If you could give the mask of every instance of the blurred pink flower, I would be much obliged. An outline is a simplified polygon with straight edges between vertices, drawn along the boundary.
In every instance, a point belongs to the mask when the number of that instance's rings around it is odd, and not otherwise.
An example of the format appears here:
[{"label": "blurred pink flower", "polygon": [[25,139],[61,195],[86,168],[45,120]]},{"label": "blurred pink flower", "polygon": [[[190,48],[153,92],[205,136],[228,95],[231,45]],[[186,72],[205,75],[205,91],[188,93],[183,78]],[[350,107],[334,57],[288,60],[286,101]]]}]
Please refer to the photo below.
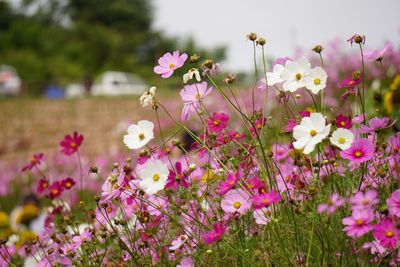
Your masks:
[{"label": "blurred pink flower", "polygon": [[383,49],[379,50],[370,51],[366,51],[364,54],[364,56],[367,60],[374,61],[382,61],[386,53],[392,49],[392,46],[390,42],[387,42]]},{"label": "blurred pink flower", "polygon": [[196,109],[200,107],[199,102],[205,97],[211,93],[212,89],[212,87],[208,88],[208,84],[205,82],[183,86],[185,87],[180,91],[180,95],[184,103],[184,107],[182,111],[182,120],[184,121],[188,120],[190,114],[196,112]]},{"label": "blurred pink flower", "polygon": [[183,53],[182,55],[179,55],[179,51],[174,51],[173,54],[169,53],[165,53],[162,57],[158,59],[158,66],[154,67],[154,72],[157,74],[161,74],[162,79],[163,78],[169,78],[173,74],[175,70],[183,66],[185,62],[188,57],[187,54]]},{"label": "blurred pink flower", "polygon": [[256,195],[252,197],[253,204],[255,209],[260,209],[264,207],[267,207],[282,200],[282,197],[274,191],[270,191],[270,192],[259,194],[261,195]]},{"label": "blurred pink flower", "polygon": [[350,197],[349,201],[353,210],[356,209],[369,209],[373,207],[375,205],[379,203],[378,194],[375,190],[370,190],[365,192],[359,192]]},{"label": "blurred pink flower", "polygon": [[60,142],[61,152],[69,156],[78,151],[78,149],[81,145],[84,139],[83,135],[77,135],[79,134],[75,131],[72,136],[68,134],[68,135],[65,136],[64,140],[63,140]]},{"label": "blurred pink flower", "polygon": [[235,189],[228,192],[223,199],[221,203],[221,207],[225,213],[233,213],[237,212],[238,213],[243,214],[249,210],[251,206],[251,203],[250,198],[247,192],[242,189]]},{"label": "blurred pink flower", "polygon": [[331,215],[335,212],[337,208],[342,206],[345,204],[345,200],[342,198],[340,198],[339,194],[335,193],[331,195],[327,203],[323,203],[318,205],[317,210],[318,213],[321,213],[325,212],[329,215]]},{"label": "blurred pink flower", "polygon": [[44,157],[44,154],[42,153],[38,153],[40,154],[34,154],[32,158],[28,164],[23,167],[22,171],[25,171],[30,170],[36,166],[41,164],[42,161]]},{"label": "blurred pink flower", "polygon": [[389,214],[396,217],[400,218],[400,189],[398,189],[392,193],[390,197],[386,201],[389,210]]},{"label": "blurred pink flower", "polygon": [[213,225],[213,230],[208,233],[203,235],[203,239],[205,244],[210,244],[215,242],[219,240],[225,232],[227,227],[225,226],[223,222],[219,222]]},{"label": "blurred pink flower", "polygon": [[355,238],[361,237],[363,235],[371,231],[373,227],[369,224],[374,218],[373,212],[369,209],[365,209],[363,210],[353,210],[352,215],[349,217],[343,218],[342,222],[345,226],[346,225],[343,229],[347,234],[349,236]]}]

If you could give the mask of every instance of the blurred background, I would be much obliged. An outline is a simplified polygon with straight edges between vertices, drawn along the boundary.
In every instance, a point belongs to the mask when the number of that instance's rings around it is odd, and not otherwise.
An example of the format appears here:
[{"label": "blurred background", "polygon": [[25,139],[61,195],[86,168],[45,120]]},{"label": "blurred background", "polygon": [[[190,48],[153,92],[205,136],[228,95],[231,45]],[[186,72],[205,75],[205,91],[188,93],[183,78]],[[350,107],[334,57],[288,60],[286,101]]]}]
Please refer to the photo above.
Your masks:
[{"label": "blurred background", "polygon": [[177,93],[181,86],[180,79],[163,80],[152,72],[159,57],[167,51],[181,50],[187,53],[200,55],[202,60],[211,58],[220,63],[224,74],[232,72],[238,75],[239,88],[253,86],[253,54],[252,45],[245,36],[252,31],[267,39],[266,51],[269,63],[275,58],[309,53],[314,45],[320,44],[358,53],[344,41],[355,32],[367,35],[366,47],[370,49],[382,48],[386,41],[391,41],[396,49],[400,39],[400,25],[397,12],[400,8],[400,2],[395,0],[377,2],[372,0],[360,1],[322,1],[208,0],[199,1],[171,0],[1,0],[0,5],[0,160],[4,162],[28,159],[35,152],[54,153],[58,150],[57,145],[64,135],[76,130],[84,134],[86,138],[84,149],[89,157],[125,151],[121,143],[121,137],[127,125],[139,119],[154,119],[152,113],[139,111],[138,96],[154,84],[159,87],[158,94],[179,114],[180,105]]}]

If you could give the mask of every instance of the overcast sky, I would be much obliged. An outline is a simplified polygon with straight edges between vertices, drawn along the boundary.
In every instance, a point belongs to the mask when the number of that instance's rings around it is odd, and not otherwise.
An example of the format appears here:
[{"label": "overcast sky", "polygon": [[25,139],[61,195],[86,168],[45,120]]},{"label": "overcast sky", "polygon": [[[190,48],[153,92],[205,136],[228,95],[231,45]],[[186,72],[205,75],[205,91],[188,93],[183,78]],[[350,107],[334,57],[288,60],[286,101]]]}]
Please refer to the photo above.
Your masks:
[{"label": "overcast sky", "polygon": [[299,46],[310,50],[315,44],[324,44],[336,37],[340,37],[344,48],[351,49],[345,43],[346,39],[354,33],[366,34],[367,38],[367,48],[381,48],[388,39],[397,47],[400,39],[400,0],[306,0],[203,0],[199,1],[191,0],[153,0],[154,12],[155,17],[154,28],[162,30],[169,34],[183,38],[191,36],[202,46],[209,47],[220,45],[228,45],[228,60],[222,65],[231,70],[249,70],[252,66],[252,44],[246,41],[245,36],[252,31],[266,38],[268,54],[277,57],[294,55],[294,48]]}]

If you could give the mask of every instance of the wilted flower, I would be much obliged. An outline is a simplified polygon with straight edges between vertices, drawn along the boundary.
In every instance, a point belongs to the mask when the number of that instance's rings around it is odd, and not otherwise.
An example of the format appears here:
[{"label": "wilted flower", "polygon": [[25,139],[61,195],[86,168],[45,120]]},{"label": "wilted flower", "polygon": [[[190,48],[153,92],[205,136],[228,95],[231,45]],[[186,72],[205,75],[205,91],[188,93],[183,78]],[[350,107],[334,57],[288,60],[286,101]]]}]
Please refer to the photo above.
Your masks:
[{"label": "wilted flower", "polygon": [[140,98],[139,101],[142,106],[145,107],[149,105],[154,106],[155,102],[154,98],[156,90],[156,87],[151,87],[149,90],[144,93],[143,94]]},{"label": "wilted flower", "polygon": [[154,138],[153,130],[155,125],[151,122],[146,120],[140,120],[137,125],[133,124],[128,127],[127,132],[128,134],[124,136],[123,141],[126,146],[131,149],[137,149],[142,147],[147,144],[150,140]]},{"label": "wilted flower", "polygon": [[173,54],[169,53],[169,52],[164,54],[158,61],[159,65],[155,67],[154,68],[154,72],[157,74],[161,74],[162,79],[163,78],[169,78],[173,74],[175,70],[183,66],[188,57],[187,54],[183,53],[182,55],[179,55],[179,51],[174,51]]},{"label": "wilted flower", "polygon": [[199,83],[201,80],[200,74],[198,69],[196,68],[191,68],[187,73],[183,75],[183,83],[187,83],[189,80],[193,79],[194,76]]}]

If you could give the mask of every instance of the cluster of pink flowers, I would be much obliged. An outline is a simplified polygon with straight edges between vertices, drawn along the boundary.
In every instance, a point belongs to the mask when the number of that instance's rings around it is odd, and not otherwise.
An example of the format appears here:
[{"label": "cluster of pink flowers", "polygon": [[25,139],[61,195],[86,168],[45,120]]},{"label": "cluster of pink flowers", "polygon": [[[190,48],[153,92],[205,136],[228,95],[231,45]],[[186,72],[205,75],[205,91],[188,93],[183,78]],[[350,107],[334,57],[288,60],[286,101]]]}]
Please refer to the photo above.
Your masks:
[{"label": "cluster of pink flowers", "polygon": [[[202,71],[197,69],[198,65],[192,65],[186,74],[179,94],[182,101],[181,121],[165,113],[186,136],[180,139],[175,134],[167,139],[163,125],[143,120],[129,126],[123,142],[132,152],[126,160],[110,164],[111,168],[106,170],[82,165],[80,151],[84,137],[76,132],[66,136],[60,143],[61,153],[70,156],[76,153],[78,160],[73,174],[62,176],[42,167],[46,164],[43,154],[36,154],[22,169],[34,177],[37,194],[52,200],[42,219],[42,231],[35,242],[21,244],[11,241],[0,246],[0,265],[9,266],[13,258],[35,261],[36,266],[78,266],[173,265],[190,267],[200,262],[209,265],[223,264],[226,259],[239,258],[241,265],[254,266],[261,262],[271,261],[271,266],[291,265],[293,260],[300,264],[318,258],[319,251],[330,248],[329,255],[343,259],[343,255],[354,255],[356,264],[377,263],[399,265],[400,232],[397,227],[400,216],[400,191],[397,187],[400,176],[400,134],[394,130],[395,119],[379,114],[375,115],[365,106],[363,86],[369,79],[365,73],[347,71],[331,79],[332,72],[326,60],[327,72],[315,62],[315,68],[305,57],[296,61],[289,58],[276,60],[272,71],[264,76],[275,80],[264,80],[261,84],[263,97],[257,97],[261,104],[257,105],[252,94],[246,98],[218,85],[234,82],[231,76],[218,83],[221,65],[207,60]],[[165,79],[178,74],[180,68],[185,66],[188,55],[176,51],[161,56],[153,72]],[[331,94],[354,101],[355,110],[333,109],[323,93],[333,89],[332,84],[343,93]],[[270,252],[253,252],[254,247],[263,247],[267,241],[272,252],[277,245],[290,256],[289,262],[279,263]],[[392,48],[388,44],[383,50],[366,53],[366,58],[383,63],[389,58]],[[158,116],[165,108],[153,91],[143,96]],[[102,182],[90,204],[85,195],[93,175]],[[354,35],[347,41],[363,46],[366,39],[364,35]],[[154,146],[154,128],[160,132],[162,144]],[[302,102],[303,89],[310,90],[306,95],[312,102]],[[206,257],[216,249],[222,257]],[[365,260],[360,258],[365,250],[371,256]],[[252,38],[255,45],[264,45],[262,40]],[[222,105],[220,99],[227,100],[229,109]],[[307,237],[298,236],[308,228]],[[330,233],[331,241],[321,239]],[[307,240],[305,247],[299,240]],[[252,104],[248,109],[243,103]],[[190,128],[185,124],[190,119]]]}]

